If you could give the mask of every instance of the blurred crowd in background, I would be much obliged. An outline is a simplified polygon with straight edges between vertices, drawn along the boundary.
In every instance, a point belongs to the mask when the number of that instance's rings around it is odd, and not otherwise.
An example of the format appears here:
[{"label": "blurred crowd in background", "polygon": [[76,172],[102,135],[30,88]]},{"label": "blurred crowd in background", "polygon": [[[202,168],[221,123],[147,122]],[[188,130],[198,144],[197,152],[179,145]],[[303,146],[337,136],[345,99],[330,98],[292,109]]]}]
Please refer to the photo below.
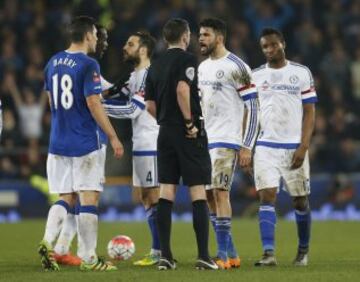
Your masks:
[{"label": "blurred crowd in background", "polygon": [[[45,175],[45,164],[50,124],[50,114],[46,94],[42,91],[43,83],[43,69],[48,59],[56,52],[66,48],[65,28],[73,16],[86,14],[95,18],[109,30],[109,47],[104,57],[100,62],[103,76],[113,82],[120,73],[122,61],[122,47],[131,32],[141,29],[145,29],[158,39],[156,53],[161,52],[166,47],[161,37],[161,30],[166,21],[172,17],[182,17],[189,21],[193,38],[190,50],[198,55],[197,35],[198,29],[197,24],[203,17],[214,16],[224,19],[228,25],[227,48],[243,59],[254,69],[265,62],[259,47],[259,35],[263,27],[272,26],[283,31],[287,43],[286,50],[288,59],[307,65],[313,73],[319,98],[315,134],[310,151],[312,173],[344,173],[360,171],[360,59],[360,1],[352,0],[291,0],[285,1],[253,0],[123,0],[3,0],[0,3],[0,96],[3,106],[3,130],[0,151],[0,179],[25,179],[34,174]],[[124,142],[130,143],[131,138],[130,123],[119,123],[118,129]],[[199,55],[199,61],[204,59]]]}]

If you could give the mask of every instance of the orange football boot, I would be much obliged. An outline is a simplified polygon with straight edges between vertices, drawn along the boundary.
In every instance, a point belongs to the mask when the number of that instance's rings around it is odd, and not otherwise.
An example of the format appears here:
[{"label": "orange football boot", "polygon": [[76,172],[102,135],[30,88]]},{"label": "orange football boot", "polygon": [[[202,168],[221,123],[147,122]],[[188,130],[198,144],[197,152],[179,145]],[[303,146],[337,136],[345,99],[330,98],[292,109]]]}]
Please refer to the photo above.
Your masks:
[{"label": "orange football boot", "polygon": [[228,260],[230,264],[231,268],[239,268],[241,264],[241,261],[239,257],[235,257],[237,258],[229,258]]},{"label": "orange football boot", "polygon": [[225,261],[221,260],[223,259],[217,258],[216,257],[215,262],[218,265],[219,269],[226,270],[231,268],[230,262],[229,259]]},{"label": "orange football boot", "polygon": [[70,252],[64,255],[60,255],[55,253],[54,256],[55,259],[57,263],[63,265],[76,266],[80,266],[81,262],[81,259],[78,257],[74,255],[73,256]]}]

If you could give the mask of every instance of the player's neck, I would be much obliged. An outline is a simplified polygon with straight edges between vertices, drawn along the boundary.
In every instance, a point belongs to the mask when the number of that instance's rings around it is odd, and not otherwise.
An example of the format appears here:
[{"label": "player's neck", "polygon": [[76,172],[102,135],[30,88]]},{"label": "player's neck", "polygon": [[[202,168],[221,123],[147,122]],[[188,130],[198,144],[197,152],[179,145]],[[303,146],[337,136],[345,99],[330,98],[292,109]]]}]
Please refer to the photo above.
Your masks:
[{"label": "player's neck", "polygon": [[213,61],[214,60],[224,57],[227,54],[228,50],[224,47],[226,46],[221,46],[217,47],[210,55],[210,57]]},{"label": "player's neck", "polygon": [[85,54],[88,54],[88,50],[87,46],[84,45],[86,44],[79,43],[81,44],[75,43],[71,43],[70,47],[65,51],[74,52],[74,53],[77,52],[81,52]]},{"label": "player's neck", "polygon": [[146,68],[150,66],[150,59],[148,58],[144,59],[141,59],[139,64],[135,66],[135,70],[138,71]]},{"label": "player's neck", "polygon": [[287,64],[287,60],[284,58],[280,60],[275,62],[268,62],[268,66],[271,68],[275,69],[279,69],[285,67]]},{"label": "player's neck", "polygon": [[179,43],[173,44],[169,44],[168,49],[180,48],[181,49],[185,51],[186,51],[187,47],[184,43],[180,42]]}]

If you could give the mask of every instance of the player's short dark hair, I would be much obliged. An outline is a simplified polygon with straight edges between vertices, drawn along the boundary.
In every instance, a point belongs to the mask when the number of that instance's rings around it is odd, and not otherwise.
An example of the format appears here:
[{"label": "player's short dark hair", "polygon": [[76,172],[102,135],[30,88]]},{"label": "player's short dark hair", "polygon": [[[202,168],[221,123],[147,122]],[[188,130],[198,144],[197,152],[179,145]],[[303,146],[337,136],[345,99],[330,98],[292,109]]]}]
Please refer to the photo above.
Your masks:
[{"label": "player's short dark hair", "polygon": [[262,37],[270,35],[275,35],[279,38],[282,43],[286,42],[285,41],[284,37],[281,31],[277,29],[271,27],[267,27],[263,29],[261,33],[261,37]]},{"label": "player's short dark hair", "polygon": [[201,27],[205,27],[212,28],[216,33],[220,33],[224,37],[224,41],[226,41],[227,29],[227,27],[225,21],[222,20],[217,18],[206,18],[202,20],[199,25]]},{"label": "player's short dark hair", "polygon": [[164,38],[167,42],[171,44],[176,43],[180,41],[182,35],[189,30],[189,24],[186,20],[179,18],[173,18],[175,19],[170,19],[165,25],[163,28],[163,34]]},{"label": "player's short dark hair", "polygon": [[149,58],[151,58],[154,52],[156,41],[155,39],[149,32],[145,31],[138,31],[133,33],[132,32],[131,36],[137,36],[139,39],[139,45],[147,48],[147,54]]},{"label": "player's short dark hair", "polygon": [[82,42],[87,32],[92,32],[95,25],[95,21],[92,17],[86,16],[79,16],[75,18],[74,18],[70,24],[68,29],[69,37],[70,41],[76,43]]},{"label": "player's short dark hair", "polygon": [[101,30],[105,30],[106,32],[106,29],[103,25],[96,23],[95,26],[97,30],[97,35],[99,35]]}]

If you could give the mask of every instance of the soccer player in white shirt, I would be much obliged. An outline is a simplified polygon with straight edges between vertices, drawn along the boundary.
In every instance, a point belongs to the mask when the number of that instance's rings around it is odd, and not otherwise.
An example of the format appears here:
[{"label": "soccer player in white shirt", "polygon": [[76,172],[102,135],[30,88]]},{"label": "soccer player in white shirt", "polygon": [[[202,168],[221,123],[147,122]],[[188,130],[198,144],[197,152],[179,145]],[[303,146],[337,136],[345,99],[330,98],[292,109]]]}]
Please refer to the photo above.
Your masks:
[{"label": "soccer player in white shirt", "polygon": [[205,126],[208,136],[210,153],[212,165],[212,183],[207,189],[207,195],[210,212],[210,218],[216,234],[218,249],[216,262],[220,268],[240,267],[240,259],[232,241],[231,230],[231,217],[232,213],[230,201],[230,192],[234,171],[238,159],[241,167],[248,167],[251,162],[252,150],[257,135],[258,121],[257,115],[258,111],[257,91],[251,77],[251,70],[244,62],[225,48],[224,44],[226,37],[226,26],[224,22],[218,19],[211,18],[203,20],[200,24],[200,31],[199,42],[202,54],[209,57],[199,65],[199,85],[205,122]]},{"label": "soccer player in white shirt", "polygon": [[260,46],[266,58],[267,63],[253,71],[253,77],[258,89],[260,104],[260,130],[256,145],[254,160],[254,175],[256,188],[260,197],[259,218],[260,231],[264,254],[262,258],[256,262],[255,266],[272,266],[277,264],[274,254],[274,234],[276,222],[275,204],[277,192],[281,184],[284,189],[289,193],[293,200],[299,241],[297,255],[294,261],[294,265],[301,266],[307,266],[311,223],[311,216],[308,196],[310,192],[309,167],[308,151],[315,121],[315,105],[317,98],[311,73],[307,67],[287,60],[285,56],[285,41],[280,31],[272,28],[264,28],[260,40]]},{"label": "soccer player in white shirt", "polygon": [[150,64],[150,60],[155,46],[155,40],[148,32],[134,32],[128,39],[123,49],[125,61],[134,62],[135,70],[131,74],[130,78],[126,87],[129,91],[129,97],[123,97],[127,100],[126,104],[118,103],[118,100],[112,99],[105,100],[104,106],[108,115],[115,118],[123,118],[132,120],[133,136],[133,186],[140,188],[142,201],[146,211],[147,219],[152,238],[152,247],[149,254],[142,259],[134,262],[134,265],[143,266],[149,266],[157,264],[160,258],[160,245],[156,223],[157,213],[157,207],[159,196],[159,187],[157,173],[157,139],[159,128],[155,120],[145,109],[144,92],[146,78]]}]

